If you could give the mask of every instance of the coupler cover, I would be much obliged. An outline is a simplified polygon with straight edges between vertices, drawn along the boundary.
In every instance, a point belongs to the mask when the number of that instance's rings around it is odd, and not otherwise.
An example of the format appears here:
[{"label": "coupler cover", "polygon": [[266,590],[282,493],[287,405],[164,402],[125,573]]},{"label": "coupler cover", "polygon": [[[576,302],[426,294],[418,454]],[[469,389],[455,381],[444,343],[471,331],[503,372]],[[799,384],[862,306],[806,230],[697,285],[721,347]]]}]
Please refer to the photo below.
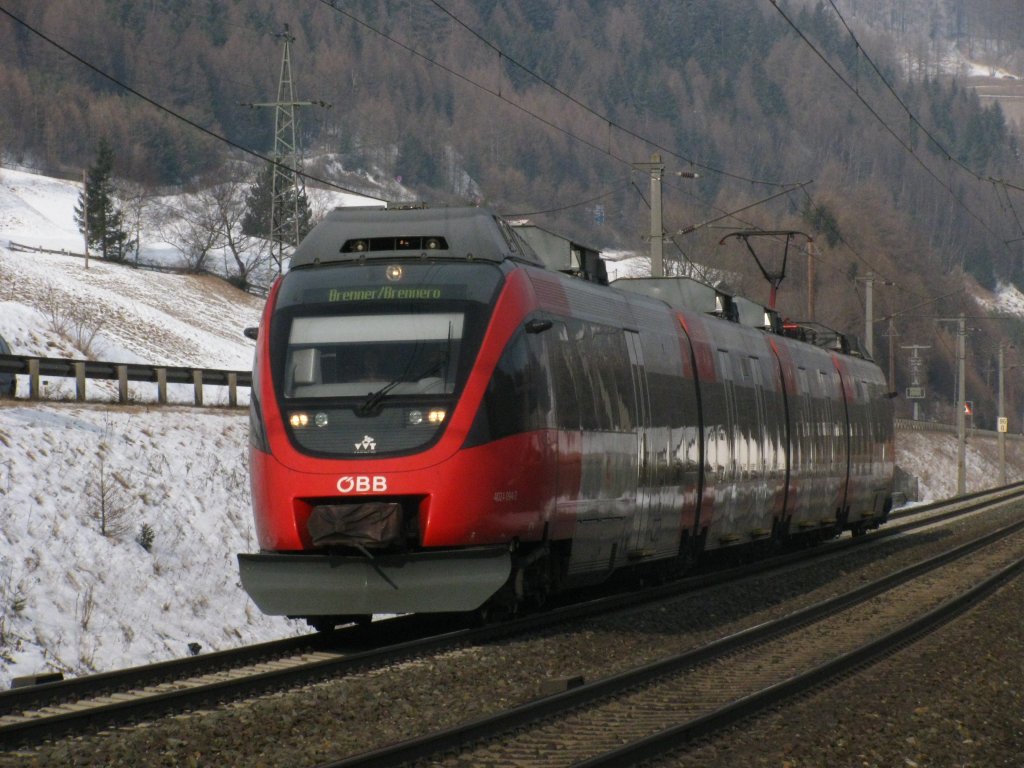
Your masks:
[{"label": "coupler cover", "polygon": [[355,547],[384,548],[400,542],[402,537],[403,517],[401,505],[397,503],[377,502],[366,502],[357,504],[321,505],[314,507],[308,519],[307,529],[314,545],[319,546],[338,545]]}]

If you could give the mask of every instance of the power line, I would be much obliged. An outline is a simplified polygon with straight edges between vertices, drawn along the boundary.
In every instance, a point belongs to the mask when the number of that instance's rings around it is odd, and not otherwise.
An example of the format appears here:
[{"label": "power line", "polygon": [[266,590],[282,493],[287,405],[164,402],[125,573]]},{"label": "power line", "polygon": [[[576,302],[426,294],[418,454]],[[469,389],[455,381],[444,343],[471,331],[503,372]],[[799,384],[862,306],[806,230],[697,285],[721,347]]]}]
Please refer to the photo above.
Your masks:
[{"label": "power line", "polygon": [[[437,8],[499,56],[499,61],[507,61],[582,109],[605,124],[609,130],[613,129],[690,164],[710,172],[747,183],[783,187],[784,183],[750,178],[701,163],[638,133],[634,132],[595,110],[507,54],[470,27],[435,0],[430,0]],[[498,99],[560,133],[622,163],[631,164],[629,160],[615,154],[610,147],[603,147],[564,128],[528,108],[509,99],[500,91],[482,84],[410,46],[337,5],[337,0],[317,0],[333,10],[409,53],[460,80]]]},{"label": "power line", "polygon": [[535,211],[506,214],[502,214],[507,217],[521,217],[536,216],[561,212],[593,203],[606,198],[622,190],[623,186],[590,198],[574,203],[550,209]]},{"label": "power line", "polygon": [[[63,46],[0,5],[0,12],[50,45],[112,83],[161,111],[199,131],[248,155],[271,164],[276,168],[282,165],[277,161],[240,144],[186,117],[121,81]],[[301,172],[302,177],[340,191],[366,197],[364,193],[344,187],[333,182]]]},{"label": "power line", "polygon": [[834,0],[827,0],[853,41],[859,53],[870,65],[874,72],[903,109],[914,125],[921,129],[928,138],[941,152],[947,160],[951,161],[978,180],[984,180],[981,175],[953,156],[916,116],[899,95],[891,84],[865,50],[835,4]]},{"label": "power line", "polygon": [[672,149],[668,148],[617,123],[605,115],[600,113],[506,53],[469,26],[436,0],[429,1],[460,26],[504,59],[585,111],[626,135],[636,139],[692,165],[713,173],[749,183],[761,184],[769,186],[790,186],[782,183],[754,179],[720,169],[690,158]]},{"label": "power line", "polygon": [[957,196],[953,189],[934,172],[917,154],[914,150],[885,120],[867,101],[863,96],[814,44],[779,5],[778,0],[770,0],[772,5],[800,38],[847,89],[851,91],[867,110],[900,145],[942,188],[946,190],[957,204],[995,238],[999,239],[988,223],[977,214],[962,200]]}]

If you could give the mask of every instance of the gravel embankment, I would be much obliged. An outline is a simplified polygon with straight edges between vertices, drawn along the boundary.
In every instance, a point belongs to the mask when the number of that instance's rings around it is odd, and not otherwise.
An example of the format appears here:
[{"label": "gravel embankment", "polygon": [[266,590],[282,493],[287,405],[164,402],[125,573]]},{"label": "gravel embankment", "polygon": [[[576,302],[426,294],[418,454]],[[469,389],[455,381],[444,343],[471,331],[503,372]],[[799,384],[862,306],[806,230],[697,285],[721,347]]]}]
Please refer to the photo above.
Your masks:
[{"label": "gravel embankment", "polygon": [[658,767],[738,768],[847,768],[1020,768],[1024,762],[1024,584],[1018,578],[956,622],[840,684],[808,696],[795,705],[734,727],[727,740],[701,746],[656,763]]},{"label": "gravel embankment", "polygon": [[[728,585],[661,606],[581,623],[572,634],[556,634],[455,651],[442,656],[229,707],[122,732],[49,745],[32,752],[0,754],[0,766],[309,766],[472,718],[536,697],[546,679],[575,675],[594,680],[639,663],[692,647],[722,634],[795,609],[925,557],[923,552],[948,548],[954,539],[968,539],[1015,514],[1007,511],[956,525],[954,534],[922,533],[915,538],[922,546],[908,547],[909,538],[890,540],[866,555],[853,552],[826,563],[788,570],[741,587]],[[793,706],[736,727],[726,745],[699,745],[662,765],[811,767],[826,766],[1024,766],[1024,628],[1021,621],[1024,586],[1015,582],[959,621],[836,687],[816,693]]]}]

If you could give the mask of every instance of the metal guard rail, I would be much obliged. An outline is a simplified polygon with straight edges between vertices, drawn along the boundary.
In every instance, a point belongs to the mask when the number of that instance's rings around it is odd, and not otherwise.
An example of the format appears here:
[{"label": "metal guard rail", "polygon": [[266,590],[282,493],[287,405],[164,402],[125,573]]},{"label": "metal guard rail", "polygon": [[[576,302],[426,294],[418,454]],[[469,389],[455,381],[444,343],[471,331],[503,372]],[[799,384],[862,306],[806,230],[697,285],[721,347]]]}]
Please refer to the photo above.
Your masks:
[{"label": "metal guard rail", "polygon": [[[897,430],[905,432],[912,431],[922,432],[926,431],[933,432],[939,432],[956,435],[957,431],[956,425],[929,421],[916,421],[909,419],[897,418],[895,422]],[[966,437],[998,438],[999,432],[972,427],[966,427]],[[1024,435],[1016,433],[1003,433],[1005,439],[1012,441],[1024,441]]]},{"label": "metal guard rail", "polygon": [[[251,371],[242,371],[166,366],[136,363],[120,363],[59,358],[42,358],[0,354],[0,373],[28,374],[30,383],[29,400],[41,400],[41,376],[76,378],[76,400],[85,402],[85,379],[114,380],[119,381],[119,403],[129,403],[128,381],[157,383],[159,404],[167,404],[167,384],[193,384],[196,405],[203,405],[203,389],[204,385],[227,386],[229,390],[229,406],[237,407],[237,387],[251,387],[252,381]],[[905,431],[935,431],[956,433],[956,427],[948,424],[896,418],[896,428]],[[992,438],[999,433],[969,427],[967,434]],[[1022,440],[1024,435],[1006,434],[1007,439]]]},{"label": "metal guard rail", "polygon": [[142,364],[30,357],[11,355],[0,355],[0,373],[26,374],[29,378],[29,400],[41,400],[41,377],[75,378],[76,382],[76,401],[86,401],[86,379],[118,381],[118,403],[129,403],[129,382],[144,382],[157,384],[157,402],[167,405],[167,384],[192,384],[194,391],[194,401],[197,406],[203,405],[203,387],[207,385],[228,387],[229,407],[238,407],[237,387],[251,387],[251,372]]}]

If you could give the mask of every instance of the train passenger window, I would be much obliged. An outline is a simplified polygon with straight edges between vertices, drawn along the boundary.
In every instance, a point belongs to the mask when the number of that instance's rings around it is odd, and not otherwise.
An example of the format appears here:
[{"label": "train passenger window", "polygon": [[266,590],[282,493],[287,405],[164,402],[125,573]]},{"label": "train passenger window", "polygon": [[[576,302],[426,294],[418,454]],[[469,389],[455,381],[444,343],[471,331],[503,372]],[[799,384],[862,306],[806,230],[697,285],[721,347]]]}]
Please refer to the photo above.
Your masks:
[{"label": "train passenger window", "polygon": [[566,357],[577,390],[581,429],[596,431],[627,431],[633,428],[635,407],[629,358],[622,329],[609,326],[568,321],[569,341]]},{"label": "train passenger window", "polygon": [[622,329],[598,326],[592,326],[592,333],[594,352],[592,359],[595,365],[600,388],[600,403],[603,409],[602,420],[604,429],[615,431],[630,431],[634,427],[632,412],[635,408],[631,375],[630,362]]},{"label": "train passenger window", "polygon": [[566,327],[564,323],[556,323],[554,332],[549,335],[551,343],[549,348],[550,352],[551,374],[557,410],[557,427],[568,430],[580,430],[580,397],[576,380],[580,373]]}]

